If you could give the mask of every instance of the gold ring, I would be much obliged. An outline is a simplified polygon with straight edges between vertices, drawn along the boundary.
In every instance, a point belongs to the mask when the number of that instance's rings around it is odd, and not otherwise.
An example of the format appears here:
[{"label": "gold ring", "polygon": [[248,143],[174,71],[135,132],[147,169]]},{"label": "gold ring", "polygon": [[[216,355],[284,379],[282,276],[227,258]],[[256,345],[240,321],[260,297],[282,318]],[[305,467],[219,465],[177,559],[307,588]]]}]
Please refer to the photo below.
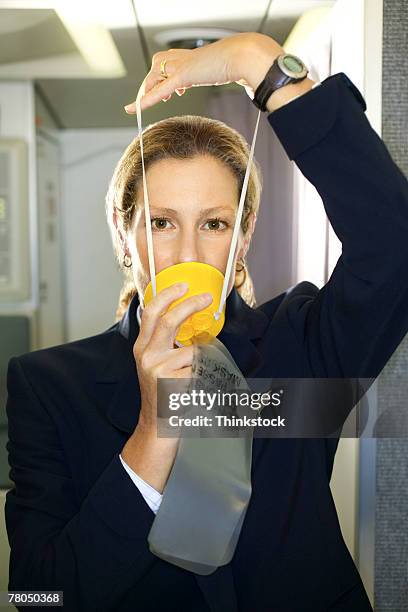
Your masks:
[{"label": "gold ring", "polygon": [[160,75],[164,78],[168,78],[168,74],[167,74],[165,69],[165,65],[167,61],[166,59],[165,59],[161,61],[160,66]]}]

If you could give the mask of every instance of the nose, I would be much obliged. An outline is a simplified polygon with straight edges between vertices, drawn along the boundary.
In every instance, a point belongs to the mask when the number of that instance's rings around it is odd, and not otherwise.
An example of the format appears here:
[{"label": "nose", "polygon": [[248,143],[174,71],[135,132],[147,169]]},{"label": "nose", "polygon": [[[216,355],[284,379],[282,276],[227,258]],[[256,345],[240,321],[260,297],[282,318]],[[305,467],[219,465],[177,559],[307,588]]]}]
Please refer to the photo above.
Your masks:
[{"label": "nose", "polygon": [[195,261],[199,261],[198,257],[199,257],[198,251],[197,238],[193,229],[189,228],[182,231],[180,235],[177,253],[177,262],[180,263]]}]

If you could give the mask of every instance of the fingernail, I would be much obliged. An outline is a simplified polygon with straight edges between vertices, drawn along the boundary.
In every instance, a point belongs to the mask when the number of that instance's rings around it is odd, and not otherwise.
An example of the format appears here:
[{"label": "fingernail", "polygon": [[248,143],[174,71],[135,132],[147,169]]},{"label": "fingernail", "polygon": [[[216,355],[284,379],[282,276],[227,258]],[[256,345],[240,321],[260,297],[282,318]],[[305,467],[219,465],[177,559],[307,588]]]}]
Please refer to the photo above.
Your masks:
[{"label": "fingernail", "polygon": [[206,293],[202,295],[202,298],[204,302],[211,302],[213,298],[211,293]]},{"label": "fingernail", "polygon": [[183,292],[187,290],[188,288],[188,283],[184,282],[180,282],[182,283],[178,283],[178,290],[179,292]]}]

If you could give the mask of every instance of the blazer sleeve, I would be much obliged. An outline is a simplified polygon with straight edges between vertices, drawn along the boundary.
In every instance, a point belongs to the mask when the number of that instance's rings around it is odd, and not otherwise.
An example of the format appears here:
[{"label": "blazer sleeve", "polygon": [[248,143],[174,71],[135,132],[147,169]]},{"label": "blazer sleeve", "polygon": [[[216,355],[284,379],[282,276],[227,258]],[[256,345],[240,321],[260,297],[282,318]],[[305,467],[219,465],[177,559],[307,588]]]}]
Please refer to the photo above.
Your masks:
[{"label": "blazer sleeve", "polygon": [[7,449],[9,454],[10,474],[14,487],[7,492],[5,512],[6,524],[10,546],[9,590],[61,590],[64,596],[64,610],[72,612],[115,609],[115,604],[128,589],[139,582],[142,590],[144,577],[158,560],[149,550],[147,540],[154,515],[122,466],[118,452],[113,457],[83,500],[79,502],[70,471],[52,419],[38,398],[23,368],[20,357],[13,357],[8,363],[7,380],[8,397],[6,407],[8,419],[8,438]]},{"label": "blazer sleeve", "polygon": [[289,302],[286,314],[288,322],[305,354],[308,372],[315,377],[376,378],[408,331],[408,182],[365,115],[366,103],[359,90],[344,73],[340,72],[327,78],[317,87],[268,115],[268,120],[289,157],[320,194],[329,220],[342,245],[342,252],[327,283],[312,297],[299,296]]}]

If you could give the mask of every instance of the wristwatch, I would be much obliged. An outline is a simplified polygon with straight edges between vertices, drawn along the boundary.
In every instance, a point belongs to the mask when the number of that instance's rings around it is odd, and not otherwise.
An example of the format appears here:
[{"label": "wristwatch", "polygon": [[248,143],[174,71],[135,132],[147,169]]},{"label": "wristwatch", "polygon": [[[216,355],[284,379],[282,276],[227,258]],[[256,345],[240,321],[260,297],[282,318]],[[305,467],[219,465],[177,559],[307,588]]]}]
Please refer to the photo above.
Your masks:
[{"label": "wristwatch", "polygon": [[273,92],[286,84],[303,80],[309,72],[307,67],[303,61],[295,55],[286,53],[278,56],[275,60],[262,81],[256,89],[253,101],[256,107],[262,111],[266,111],[266,103]]}]

